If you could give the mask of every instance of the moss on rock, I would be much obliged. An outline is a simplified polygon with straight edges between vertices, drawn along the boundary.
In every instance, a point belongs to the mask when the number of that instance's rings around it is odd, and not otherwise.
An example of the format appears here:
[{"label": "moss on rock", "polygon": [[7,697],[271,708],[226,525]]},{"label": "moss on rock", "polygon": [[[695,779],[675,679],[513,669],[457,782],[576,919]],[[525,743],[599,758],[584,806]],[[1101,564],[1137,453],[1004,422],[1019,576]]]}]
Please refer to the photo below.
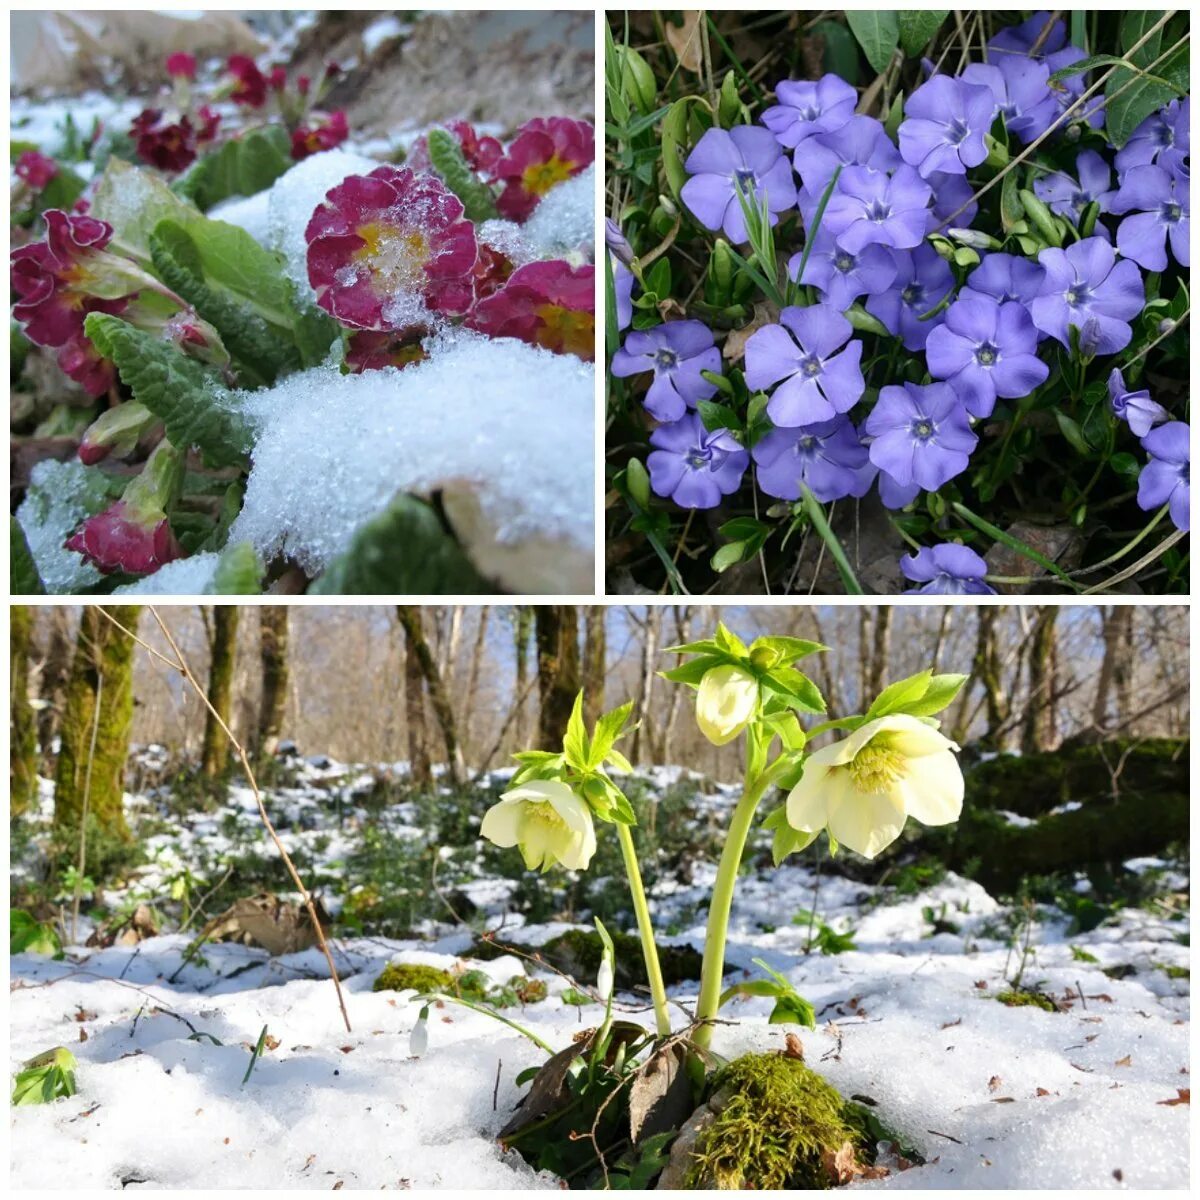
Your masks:
[{"label": "moss on rock", "polygon": [[449,991],[454,989],[455,981],[450,972],[430,965],[406,963],[389,963],[372,984],[372,991],[399,991],[412,990],[418,992]]}]

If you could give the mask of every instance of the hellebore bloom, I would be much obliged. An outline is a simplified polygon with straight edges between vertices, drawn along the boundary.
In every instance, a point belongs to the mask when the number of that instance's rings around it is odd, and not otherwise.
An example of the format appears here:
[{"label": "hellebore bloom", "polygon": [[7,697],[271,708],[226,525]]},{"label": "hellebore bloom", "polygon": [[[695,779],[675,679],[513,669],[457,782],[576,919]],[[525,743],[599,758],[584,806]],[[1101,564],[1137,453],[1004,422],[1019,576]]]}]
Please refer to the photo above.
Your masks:
[{"label": "hellebore bloom", "polygon": [[815,835],[826,828],[833,839],[870,860],[897,839],[909,817],[929,826],[953,823],[961,813],[965,784],[954,753],[957,745],[912,715],[892,714],[865,723],[847,738],[817,750],[806,758],[802,778],[786,799],[787,822],[798,831]]},{"label": "hellebore bloom", "polygon": [[943,323],[930,332],[925,348],[930,375],[948,381],[971,415],[981,418],[991,416],[997,397],[1016,398],[1029,396],[1049,375],[1049,366],[1037,357],[1038,333],[1024,306],[1014,302],[999,304],[989,297],[959,299],[949,306]]},{"label": "hellebore bloom", "polygon": [[925,236],[931,189],[910,166],[900,165],[892,176],[856,165],[844,169],[826,207],[820,228],[834,235],[839,245],[855,254],[872,242],[902,250],[918,246]]},{"label": "hellebore bloom", "polygon": [[130,453],[136,446],[142,435],[154,425],[157,419],[144,405],[134,401],[129,401],[106,410],[86,429],[78,449],[79,460],[86,465],[94,465],[110,455],[120,458]]},{"label": "hellebore bloom", "polygon": [[835,74],[827,74],[817,81],[781,81],[774,90],[779,103],[764,110],[761,117],[762,124],[776,137],[780,145],[786,148],[794,148],[810,136],[839,129],[849,121],[858,102],[858,94],[852,86]]},{"label": "hellebore bloom", "polygon": [[1046,272],[1039,264],[1022,257],[1003,253],[993,253],[987,255],[967,278],[958,295],[959,299],[982,296],[990,297],[1001,303],[1018,302],[1028,307],[1039,293]]},{"label": "hellebore bloom", "polygon": [[501,288],[477,303],[467,319],[468,326],[492,337],[512,337],[557,353],[572,353],[585,361],[593,361],[595,336],[594,267],[590,264],[573,267],[564,260],[531,262],[515,270]]},{"label": "hellebore bloom", "polygon": [[[1050,12],[1040,11],[1020,24],[1003,28],[988,42],[989,58],[1001,58],[1013,55],[1041,57],[1062,49],[1067,43],[1066,25],[1060,20],[1053,19]],[[1050,29],[1047,33],[1045,27],[1052,22]],[[1034,46],[1039,47],[1034,55]]]},{"label": "hellebore bloom", "polygon": [[1049,85],[1049,68],[1042,62],[1025,57],[1004,54],[996,58],[995,65],[973,62],[962,73],[961,78],[968,83],[988,87],[993,96],[996,114],[1003,117],[1006,129],[1021,141],[1027,143],[1034,140],[1048,129],[1058,115],[1059,107]]},{"label": "hellebore bloom", "polygon": [[936,382],[923,387],[907,382],[900,386],[886,385],[881,389],[878,401],[862,428],[873,438],[869,450],[870,461],[904,488],[916,483],[924,491],[935,491],[967,467],[970,453],[975,449],[979,439],[970,429],[965,408],[948,384]]},{"label": "hellebore bloom", "polygon": [[344,324],[356,328],[382,330],[403,328],[419,318],[425,308],[442,313],[464,313],[475,299],[471,275],[478,255],[473,224],[463,218],[463,205],[436,177],[384,164],[366,176],[351,176],[330,190],[314,212],[306,229],[308,275],[319,305]]},{"label": "hellebore bloom", "polygon": [[697,692],[695,712],[698,726],[706,738],[714,745],[725,745],[738,736],[757,712],[759,700],[759,685],[754,676],[738,666],[726,664],[711,669],[704,674]]},{"label": "hellebore bloom", "polygon": [[[462,120],[453,120],[444,123],[443,127],[453,134],[458,141],[465,160],[471,169],[488,180],[492,178],[496,167],[504,153],[502,143],[493,136],[480,136],[471,124]],[[422,134],[414,143],[405,164],[414,170],[430,170],[432,165],[429,158],[427,138]]]},{"label": "hellebore bloom", "polygon": [[1037,258],[1046,273],[1038,296],[1033,300],[1030,310],[1035,326],[1070,347],[1069,327],[1073,325],[1082,330],[1089,317],[1095,317],[1097,324],[1096,353],[1113,354],[1129,344],[1133,333],[1128,321],[1143,309],[1145,302],[1144,284],[1136,263],[1126,260],[1117,262],[1115,250],[1101,237],[1089,237],[1062,249],[1051,247],[1041,251]]},{"label": "hellebore bloom", "polygon": [[1111,211],[1118,214],[1132,213],[1118,225],[1116,240],[1120,253],[1150,271],[1164,271],[1168,264],[1165,247],[1169,239],[1172,253],[1178,263],[1185,267],[1190,265],[1190,202],[1187,176],[1177,175],[1156,164],[1147,164],[1130,168],[1122,177],[1120,187],[1111,201]]},{"label": "hellebore bloom", "polygon": [[239,104],[254,108],[262,107],[267,98],[268,81],[251,58],[245,55],[236,54],[229,57],[226,68],[234,78],[236,84],[230,94],[232,100]]},{"label": "hellebore bloom", "polygon": [[789,277],[801,283],[815,286],[829,305],[842,312],[862,295],[873,295],[887,290],[894,280],[898,270],[894,253],[886,247],[873,243],[867,245],[856,255],[838,245],[832,235],[820,228],[804,268],[803,279],[797,277],[804,254],[799,252],[788,261]]},{"label": "hellebore bloom", "polygon": [[557,185],[580,173],[593,162],[595,153],[593,127],[587,122],[561,117],[533,118],[522,125],[504,157],[495,163],[495,177],[504,183],[504,189],[497,201],[497,208],[503,218],[524,223],[547,192]]},{"label": "hellebore bloom", "polygon": [[1034,180],[1033,191],[1052,211],[1066,217],[1077,227],[1085,210],[1091,202],[1097,202],[1100,212],[1110,212],[1114,192],[1111,187],[1111,171],[1104,159],[1094,151],[1084,150],[1077,156],[1078,182],[1064,172],[1054,172]]},{"label": "hellebore bloom", "polygon": [[839,165],[860,165],[879,171],[889,172],[901,165],[902,160],[881,123],[876,118],[860,115],[852,117],[836,131],[818,134],[805,139],[793,160],[795,169],[809,190],[819,196],[823,192]]},{"label": "hellebore bloom", "polygon": [[738,192],[739,186],[752,206],[760,207],[765,198],[770,225],[777,225],[779,213],[795,207],[796,193],[791,166],[773,135],[767,130],[753,126],[736,126],[729,131],[713,128],[704,133],[685,161],[685,170],[692,176],[681,189],[681,199],[700,224],[711,231],[723,230],[730,242],[744,244],[749,237]]},{"label": "hellebore bloom", "polygon": [[898,138],[901,155],[925,177],[934,172],[962,175],[985,160],[988,152],[984,140],[992,121],[995,105],[991,89],[945,75],[935,75],[912,92],[905,105],[905,119],[899,127]]},{"label": "hellebore bloom", "polygon": [[485,813],[480,828],[481,835],[500,847],[518,846],[528,869],[546,871],[557,864],[576,870],[585,870],[596,850],[596,839],[590,807],[560,780],[530,780],[502,794],[500,800]]},{"label": "hellebore bloom", "polygon": [[309,119],[310,123],[298,126],[291,135],[291,155],[294,160],[300,161],[315,153],[331,149],[341,144],[350,135],[346,115],[343,110],[338,110],[330,114],[311,113]]},{"label": "hellebore bloom", "polygon": [[129,134],[135,141],[138,154],[142,160],[164,172],[176,173],[185,169],[196,159],[196,142],[192,125],[188,116],[182,116],[176,121],[170,120],[161,109],[145,109],[133,120]]},{"label": "hellebore bloom", "polygon": [[944,543],[931,547],[923,547],[916,553],[900,558],[900,569],[908,579],[924,586],[907,589],[907,594],[968,595],[995,594],[995,590],[984,581],[988,565],[974,550],[956,543]]},{"label": "hellebore bloom", "polygon": [[23,151],[15,164],[15,173],[35,192],[41,192],[58,173],[59,169],[54,159],[35,151]]},{"label": "hellebore bloom", "polygon": [[910,252],[896,252],[897,274],[892,285],[884,292],[869,296],[866,303],[867,310],[884,324],[892,334],[901,337],[906,350],[916,351],[924,348],[930,332],[944,320],[944,312],[927,320],[919,319],[938,305],[954,284],[953,274],[947,262],[927,243],[923,243]]},{"label": "hellebore bloom", "polygon": [[426,360],[429,356],[422,342],[434,333],[431,327],[424,325],[415,325],[396,331],[359,330],[353,333],[349,339],[345,362],[351,373],[362,373],[369,370],[391,367],[401,368]]},{"label": "hellebore bloom", "polygon": [[1128,391],[1120,368],[1113,368],[1108,379],[1108,389],[1112,411],[1117,418],[1126,421],[1135,436],[1143,439],[1155,425],[1169,420],[1169,415],[1163,407],[1152,400],[1148,390]]},{"label": "hellebore bloom", "polygon": [[148,575],[184,554],[172,532],[166,511],[177,500],[183,476],[184,457],[166,440],[160,442],[143,467],[142,472],[127,485],[120,500],[98,515],[88,518],[64,544],[67,549],[78,552],[105,574],[119,571],[131,575]]},{"label": "hellebore bloom", "polygon": [[1119,173],[1123,173],[1132,167],[1157,162],[1168,167],[1179,164],[1190,155],[1190,97],[1170,101],[1166,107],[1144,119],[1137,127],[1123,148],[1117,152],[1114,162]]},{"label": "hellebore bloom", "polygon": [[658,496],[668,497],[681,507],[706,509],[718,506],[723,496],[737,491],[749,462],[749,454],[727,429],[707,431],[697,413],[688,413],[678,421],[660,426],[650,435],[649,441],[656,449],[647,456],[647,464],[652,488]]},{"label": "hellebore bloom", "polygon": [[721,356],[709,328],[700,321],[686,320],[666,323],[647,330],[631,332],[620,349],[613,355],[611,371],[614,376],[624,378],[652,371],[654,376],[643,402],[647,411],[659,421],[676,421],[685,415],[686,411],[716,394],[717,387],[701,375],[702,370],[719,375],[722,370]]},{"label": "hellebore bloom", "polygon": [[854,329],[840,311],[825,304],[801,308],[788,306],[780,313],[780,325],[765,325],[750,336],[745,345],[745,380],[752,392],[775,387],[765,411],[776,426],[800,427],[826,421],[851,409],[866,388],[861,369],[862,342],[856,340],[845,346]]},{"label": "hellebore bloom", "polygon": [[817,500],[826,503],[850,496],[862,497],[868,491],[875,476],[874,468],[870,468],[867,450],[860,440],[854,426],[846,416],[840,415],[832,420],[797,429],[777,428],[763,436],[754,446],[752,455],[757,467],[757,482],[763,492],[779,499],[796,500],[801,496],[801,484],[807,486]]},{"label": "hellebore bloom", "polygon": [[194,81],[196,76],[196,60],[194,56],[185,52],[176,52],[168,56],[165,64],[168,75],[172,77],[189,81]]},{"label": "hellebore bloom", "polygon": [[1141,444],[1150,456],[1150,461],[1140,472],[1137,500],[1139,507],[1145,511],[1151,511],[1168,503],[1171,519],[1179,530],[1188,531],[1190,527],[1190,425],[1179,421],[1171,421],[1153,430],[1141,439]]}]

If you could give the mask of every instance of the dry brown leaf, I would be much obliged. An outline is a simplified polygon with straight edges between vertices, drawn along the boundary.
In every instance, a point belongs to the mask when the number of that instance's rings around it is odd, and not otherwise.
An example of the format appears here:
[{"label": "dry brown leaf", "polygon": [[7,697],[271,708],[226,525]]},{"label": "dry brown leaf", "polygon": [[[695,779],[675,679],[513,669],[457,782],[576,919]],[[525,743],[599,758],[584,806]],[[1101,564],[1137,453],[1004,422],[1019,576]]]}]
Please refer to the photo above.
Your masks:
[{"label": "dry brown leaf", "polygon": [[939,1027],[943,1030],[961,1025],[964,1018],[959,1017],[955,1020],[944,1023]]},{"label": "dry brown leaf", "polygon": [[645,1138],[679,1128],[692,1112],[691,1084],[685,1067],[686,1053],[680,1044],[666,1046],[656,1052],[635,1075],[630,1088],[629,1104],[630,1138],[635,1147]]},{"label": "dry brown leaf", "polygon": [[1042,1097],[1047,1096],[1051,1094],[1047,1089],[1041,1087],[1037,1087],[1035,1095],[1038,1097]]},{"label": "dry brown leaf", "polygon": [[747,325],[730,333],[724,342],[723,355],[729,363],[735,363],[744,359],[745,345],[749,338],[759,329],[772,322],[773,316],[771,309],[766,303],[755,303],[752,317]]},{"label": "dry brown leaf", "polygon": [[682,25],[678,26],[668,22],[665,27],[666,38],[675,53],[680,64],[684,69],[696,74],[700,73],[702,62],[699,26],[704,14],[700,11],[684,11]]},{"label": "dry brown leaf", "polygon": [[1002,1082],[1001,1078],[997,1075],[990,1078],[988,1085],[989,1091],[994,1092],[998,1090]]},{"label": "dry brown leaf", "polygon": [[1007,1096],[1003,1097],[995,1097],[991,1102],[1004,1104],[1011,1103],[1015,1103],[1016,1101],[1014,1097]]},{"label": "dry brown leaf", "polygon": [[803,1045],[799,1037],[795,1033],[786,1033],[784,1053],[786,1057],[796,1059],[802,1062],[804,1061],[804,1054]]},{"label": "dry brown leaf", "polygon": [[264,1038],[263,1042],[265,1049],[272,1051],[276,1050],[281,1044],[279,1039],[268,1033]]},{"label": "dry brown leaf", "polygon": [[974,987],[979,990],[987,990],[988,986],[987,982],[983,980],[974,982]]},{"label": "dry brown leaf", "polygon": [[1132,1057],[1131,1054],[1115,1061],[1114,1066],[1121,1067],[1128,1067],[1132,1066]]},{"label": "dry brown leaf", "polygon": [[1190,1089],[1177,1089],[1177,1097],[1162,1101],[1156,1102],[1160,1106],[1190,1105]]}]

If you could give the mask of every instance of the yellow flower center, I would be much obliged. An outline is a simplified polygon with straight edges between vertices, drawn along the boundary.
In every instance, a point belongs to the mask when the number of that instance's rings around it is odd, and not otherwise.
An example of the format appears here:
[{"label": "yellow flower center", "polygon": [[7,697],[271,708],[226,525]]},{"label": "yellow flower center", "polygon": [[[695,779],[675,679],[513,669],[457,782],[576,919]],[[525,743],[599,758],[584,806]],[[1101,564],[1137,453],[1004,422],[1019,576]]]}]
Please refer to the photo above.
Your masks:
[{"label": "yellow flower center", "polygon": [[531,164],[522,172],[522,181],[524,188],[528,193],[541,197],[555,186],[569,179],[572,173],[572,164],[562,159],[557,155],[553,155],[546,162]]},{"label": "yellow flower center", "polygon": [[888,790],[906,775],[906,759],[900,753],[883,745],[871,744],[860,751],[846,767],[857,790],[865,794],[877,794]]},{"label": "yellow flower center", "polygon": [[585,311],[569,309],[553,304],[536,306],[535,313],[541,321],[545,331],[539,338],[539,343],[557,352],[573,353],[583,359],[590,359],[593,352],[595,329],[594,314]]},{"label": "yellow flower center", "polygon": [[411,290],[421,285],[424,270],[432,255],[428,240],[422,231],[414,228],[398,228],[394,225],[371,221],[355,230],[365,244],[353,256],[355,262],[363,263],[371,273],[380,294]]},{"label": "yellow flower center", "polygon": [[548,802],[529,802],[526,808],[526,820],[535,822],[545,826],[556,833],[569,830],[567,824],[554,807]]}]

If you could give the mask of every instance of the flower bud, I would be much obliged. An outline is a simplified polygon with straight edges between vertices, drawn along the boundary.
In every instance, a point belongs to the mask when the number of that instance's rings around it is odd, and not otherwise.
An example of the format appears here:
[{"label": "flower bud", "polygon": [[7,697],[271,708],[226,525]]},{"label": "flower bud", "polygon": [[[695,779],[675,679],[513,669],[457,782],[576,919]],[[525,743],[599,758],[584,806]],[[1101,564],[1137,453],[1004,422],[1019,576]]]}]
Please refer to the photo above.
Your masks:
[{"label": "flower bud", "polygon": [[423,1008],[416,1023],[410,1033],[409,1044],[410,1055],[414,1057],[422,1057],[428,1049],[428,1008]]},{"label": "flower bud", "polygon": [[650,480],[646,469],[641,460],[635,457],[631,457],[628,463],[626,471],[626,481],[631,496],[641,508],[648,508],[650,504]]},{"label": "flower bud", "polygon": [[634,259],[633,248],[615,220],[606,217],[605,230],[605,239],[606,247],[616,260],[629,267]]},{"label": "flower bud", "polygon": [[997,239],[983,232],[969,229],[952,227],[947,230],[947,235],[962,245],[977,250],[987,250],[998,251],[1003,248],[1003,243]]},{"label": "flower bud", "polygon": [[704,675],[697,694],[696,707],[697,722],[705,737],[715,745],[724,745],[736,738],[751,720],[757,711],[759,696],[757,680],[747,671],[730,663],[712,669]]},{"label": "flower bud", "polygon": [[143,405],[133,400],[107,410],[88,427],[81,440],[78,453],[81,461],[86,465],[93,465],[111,454],[120,459],[132,451],[141,437],[154,424],[156,417]]},{"label": "flower bud", "polygon": [[597,991],[602,1002],[607,1004],[613,992],[614,982],[613,964],[609,955],[605,952],[597,976]]}]

